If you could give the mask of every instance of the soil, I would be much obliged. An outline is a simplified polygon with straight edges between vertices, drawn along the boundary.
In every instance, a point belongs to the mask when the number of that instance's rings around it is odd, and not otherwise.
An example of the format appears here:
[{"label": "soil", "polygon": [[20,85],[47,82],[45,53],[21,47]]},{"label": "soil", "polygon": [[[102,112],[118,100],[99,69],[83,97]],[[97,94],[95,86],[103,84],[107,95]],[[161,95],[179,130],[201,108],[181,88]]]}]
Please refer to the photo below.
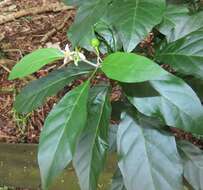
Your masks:
[{"label": "soil", "polygon": [[[9,72],[16,63],[25,55],[36,49],[43,47],[47,47],[59,45],[63,49],[68,42],[67,35],[67,30],[72,23],[75,15],[75,10],[63,10],[57,12],[53,11],[40,13],[35,15],[28,15],[0,25],[0,142],[19,143],[38,143],[39,139],[39,134],[42,128],[45,119],[52,107],[60,98],[63,94],[63,92],[53,97],[49,98],[47,102],[44,106],[29,114],[23,115],[18,114],[13,107],[13,103],[16,95],[20,90],[24,86],[31,80],[39,78],[47,74],[51,70],[52,66],[44,68],[31,77],[21,80],[17,80],[11,81],[7,80]],[[62,1],[58,0],[6,0],[2,1],[0,0],[0,20],[2,15],[4,16],[34,7],[41,7],[44,5],[52,3],[58,3]],[[173,130],[173,132],[177,138],[188,140],[203,149],[203,142],[197,138],[188,133],[183,132],[179,130]],[[118,100],[120,96],[120,90],[116,85],[112,94],[112,100]],[[57,31],[44,40],[48,33],[55,28]],[[139,46],[144,48],[148,42],[144,41]],[[103,76],[98,76],[97,79],[103,79]],[[73,86],[82,81],[76,81],[76,84],[72,84]],[[58,66],[62,63],[58,62],[55,66]],[[2,2],[6,2],[2,7]],[[65,89],[71,89],[71,86]]]},{"label": "soil", "polygon": [[[37,143],[39,138],[39,134],[43,125],[46,116],[52,108],[53,104],[57,102],[60,96],[60,95],[50,98],[43,107],[27,115],[21,115],[15,112],[13,108],[13,103],[16,95],[22,87],[26,85],[30,80],[38,78],[47,74],[47,68],[38,72],[29,79],[11,81],[7,80],[9,72],[13,66],[17,62],[25,55],[41,47],[47,47],[59,45],[62,49],[68,43],[67,36],[67,30],[73,21],[74,15],[74,10],[65,10],[57,12],[52,11],[30,16],[22,17],[11,22],[0,25],[0,98],[0,142],[23,143]],[[3,0],[8,3],[6,5],[0,8],[0,19],[2,15],[7,15],[34,7],[40,7],[48,2],[41,0]],[[45,41],[40,41],[52,30],[58,28],[58,26],[64,26],[59,30],[58,30]],[[48,3],[58,3],[58,0],[49,0]]]}]

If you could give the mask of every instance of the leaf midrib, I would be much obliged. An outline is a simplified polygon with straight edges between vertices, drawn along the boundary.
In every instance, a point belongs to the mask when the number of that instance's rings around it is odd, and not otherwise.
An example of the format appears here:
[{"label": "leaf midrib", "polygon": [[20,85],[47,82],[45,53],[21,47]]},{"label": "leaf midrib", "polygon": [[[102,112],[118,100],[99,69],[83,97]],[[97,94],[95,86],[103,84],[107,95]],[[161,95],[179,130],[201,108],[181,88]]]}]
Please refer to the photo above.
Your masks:
[{"label": "leaf midrib", "polygon": [[[89,178],[90,180],[91,173],[92,163],[93,155],[93,151],[95,144],[96,138],[98,135],[99,124],[100,124],[103,112],[103,109],[107,99],[107,95],[106,93],[105,101],[103,101],[100,112],[99,117],[97,124],[96,132],[95,133],[92,143],[91,148],[92,146],[91,151],[91,157],[90,164],[91,162],[90,166],[89,170],[90,168],[89,173]],[[90,182],[88,185],[89,187]]]},{"label": "leaf midrib", "polygon": [[[71,118],[70,116],[73,114],[74,110],[74,109],[76,106],[78,102],[81,97],[81,96],[89,83],[89,81],[87,81],[87,85],[86,83],[83,88],[80,92],[79,95],[76,100],[72,107],[73,107],[73,108],[70,113],[70,115],[67,119],[65,123],[62,132],[61,130],[61,134],[58,142],[57,143],[56,150],[55,150],[53,155],[54,155],[50,165],[51,165],[52,168],[54,160],[54,159],[56,156],[56,154],[58,150],[57,148],[59,144],[60,144],[65,131],[66,131],[66,128],[67,124]],[[50,174],[51,172],[50,173],[51,168],[50,167],[49,172]],[[50,175],[47,177],[49,180]],[[71,150],[70,152],[72,153]]]},{"label": "leaf midrib", "polygon": [[139,128],[141,132],[144,143],[145,147],[144,145],[145,149],[145,152],[147,156],[146,157],[148,161],[149,165],[150,174],[154,189],[155,190],[156,190],[155,187],[156,187],[155,184],[153,176],[152,168],[151,163],[149,159],[149,154],[147,148],[147,144],[144,133],[143,129],[139,126],[136,127],[140,127]]}]

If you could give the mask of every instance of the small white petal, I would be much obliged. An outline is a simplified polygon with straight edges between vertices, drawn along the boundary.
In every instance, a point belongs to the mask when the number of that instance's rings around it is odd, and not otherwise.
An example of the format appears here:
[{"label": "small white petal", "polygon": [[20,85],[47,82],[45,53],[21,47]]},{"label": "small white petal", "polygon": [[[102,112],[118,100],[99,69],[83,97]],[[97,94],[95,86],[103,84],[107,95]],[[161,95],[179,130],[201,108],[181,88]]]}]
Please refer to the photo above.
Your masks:
[{"label": "small white petal", "polygon": [[70,52],[70,49],[68,44],[66,44],[65,49],[66,52]]},{"label": "small white petal", "polygon": [[86,60],[86,59],[85,55],[79,52],[78,54],[80,59],[82,60]]}]

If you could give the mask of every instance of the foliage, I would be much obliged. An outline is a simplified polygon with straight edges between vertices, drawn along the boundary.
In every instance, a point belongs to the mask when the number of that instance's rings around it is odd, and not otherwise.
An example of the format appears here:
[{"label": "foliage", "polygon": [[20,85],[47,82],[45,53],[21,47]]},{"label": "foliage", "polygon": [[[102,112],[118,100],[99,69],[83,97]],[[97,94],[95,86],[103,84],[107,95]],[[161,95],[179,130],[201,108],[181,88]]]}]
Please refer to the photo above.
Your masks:
[{"label": "foliage", "polygon": [[[52,48],[38,50],[24,57],[13,69],[8,78],[12,79],[21,78],[33,73],[48,63],[59,60],[64,58],[64,66],[71,62],[76,63],[50,73],[46,76],[27,85],[17,97],[14,106],[18,112],[27,113],[37,108],[43,104],[48,96],[54,95],[69,83],[83,76],[84,82],[67,93],[52,110],[47,117],[40,139],[38,158],[41,174],[43,188],[47,190],[54,180],[72,160],[82,190],[97,190],[98,181],[106,163],[107,154],[115,151],[118,156],[118,167],[115,172],[111,186],[111,190],[179,190],[184,189],[183,177],[196,190],[203,189],[202,179],[203,175],[203,152],[188,142],[179,142],[173,135],[170,129],[175,128],[189,132],[197,136],[203,135],[203,108],[201,102],[203,98],[201,90],[203,82],[203,50],[202,46],[203,38],[203,12],[200,7],[191,9],[191,5],[197,6],[198,2],[191,2],[176,4],[159,0],[65,0],[69,4],[76,5],[78,9],[75,21],[67,34],[72,44],[72,49],[66,46],[65,51]],[[110,101],[111,84],[120,86],[122,90],[122,96],[119,104]],[[91,86],[91,82],[97,74],[105,74],[109,80]],[[96,59],[88,60],[79,48],[87,49],[95,54]],[[121,124],[112,126],[110,122],[115,110]]]}]

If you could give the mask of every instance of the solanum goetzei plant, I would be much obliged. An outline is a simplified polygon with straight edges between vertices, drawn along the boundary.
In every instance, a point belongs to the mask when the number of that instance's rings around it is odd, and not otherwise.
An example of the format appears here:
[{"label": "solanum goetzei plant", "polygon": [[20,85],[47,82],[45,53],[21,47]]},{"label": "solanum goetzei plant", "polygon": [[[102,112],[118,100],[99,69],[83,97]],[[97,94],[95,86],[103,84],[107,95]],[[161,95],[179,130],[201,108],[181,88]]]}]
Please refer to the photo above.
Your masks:
[{"label": "solanum goetzei plant", "polygon": [[[35,72],[47,64],[59,60],[64,60],[64,64],[58,69],[39,79],[32,82],[25,87],[17,97],[14,105],[16,110],[21,113],[28,113],[42,105],[48,96],[54,95],[76,79],[81,77],[86,78],[83,83],[70,91],[55,105],[46,119],[40,138],[38,157],[43,189],[48,189],[57,176],[72,162],[77,175],[81,190],[96,190],[98,186],[98,180],[106,164],[106,156],[114,151],[118,156],[118,166],[112,179],[111,190],[181,190],[189,188],[188,183],[195,190],[203,190],[203,151],[189,142],[176,139],[171,129],[175,128],[199,136],[203,135],[203,109],[202,105],[203,97],[202,89],[203,85],[203,12],[197,1],[192,1],[180,4],[174,4],[170,1],[158,0],[67,0],[66,4],[77,6],[77,14],[74,22],[68,32],[68,38],[72,44],[71,48],[67,45],[65,49],[47,48],[37,50],[23,58],[15,66],[10,74],[9,79],[22,78]],[[117,85],[121,91],[121,99],[114,103],[110,98],[112,90],[111,85]],[[100,73],[110,79],[97,84],[90,82]],[[95,54],[95,59],[91,60],[81,52],[81,47]],[[111,119],[118,121],[119,125],[111,125]],[[194,5],[192,10],[190,5]],[[115,119],[115,109],[117,114]],[[187,181],[186,185],[183,181]]]}]

